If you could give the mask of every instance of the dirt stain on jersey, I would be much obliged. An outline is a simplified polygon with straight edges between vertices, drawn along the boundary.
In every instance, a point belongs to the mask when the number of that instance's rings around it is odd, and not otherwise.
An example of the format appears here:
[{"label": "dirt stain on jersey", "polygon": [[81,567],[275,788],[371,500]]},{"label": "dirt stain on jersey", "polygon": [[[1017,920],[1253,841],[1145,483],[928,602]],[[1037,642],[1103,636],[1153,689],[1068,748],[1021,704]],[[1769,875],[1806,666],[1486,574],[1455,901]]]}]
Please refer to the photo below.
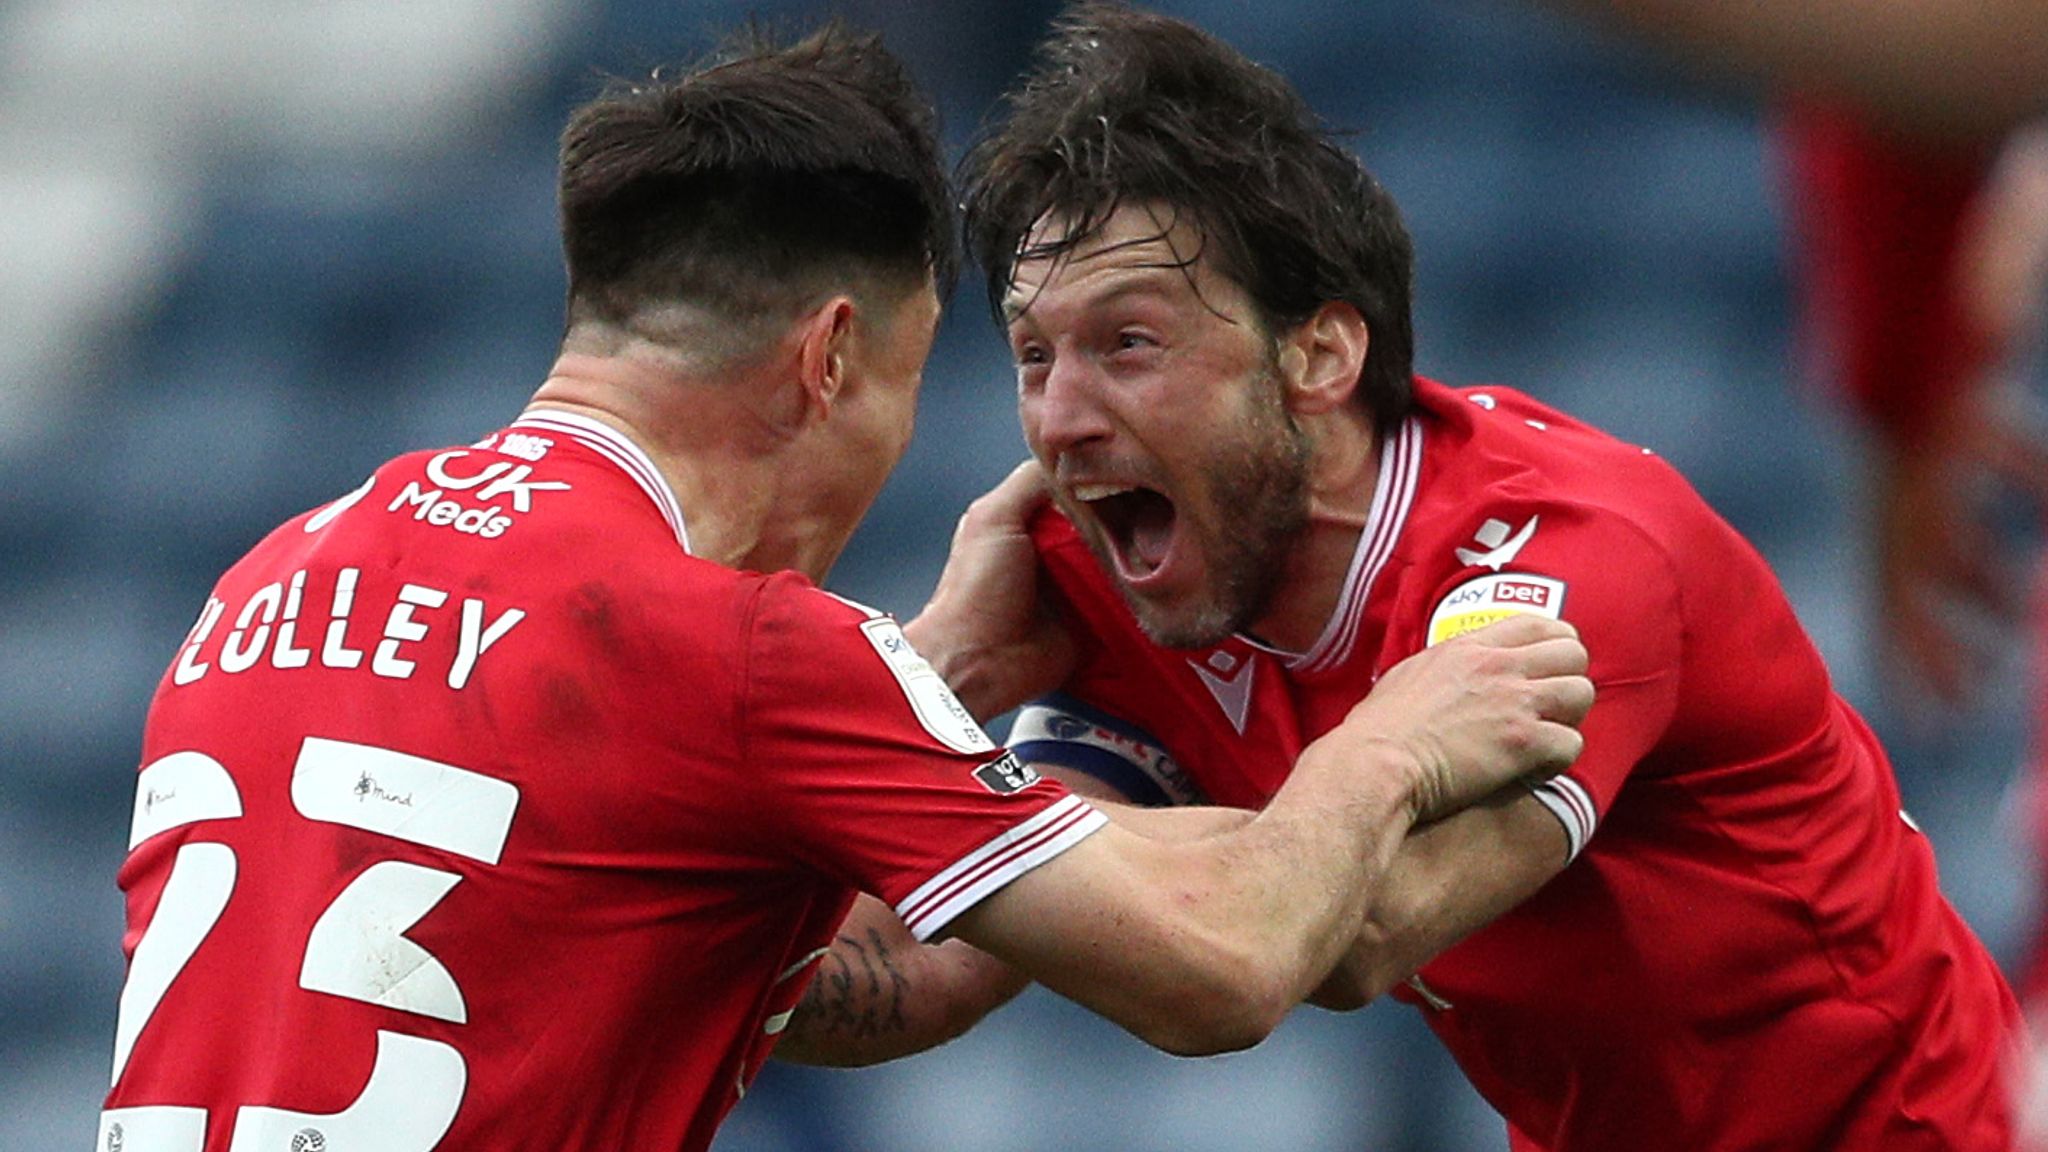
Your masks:
[{"label": "dirt stain on jersey", "polygon": [[542,695],[543,709],[542,730],[567,734],[591,731],[601,722],[599,710],[590,693],[587,678],[573,671],[550,673],[544,680]]},{"label": "dirt stain on jersey", "polygon": [[609,646],[620,640],[617,599],[611,588],[602,582],[588,581],[578,586],[568,599],[568,606],[571,617],[580,627],[592,633],[593,638]]},{"label": "dirt stain on jersey", "polygon": [[567,598],[566,604],[571,622],[586,635],[583,651],[602,654],[606,667],[625,677],[666,674],[670,667],[661,659],[662,643],[654,633],[659,624],[632,599],[622,598],[609,583],[593,580],[580,584]]}]

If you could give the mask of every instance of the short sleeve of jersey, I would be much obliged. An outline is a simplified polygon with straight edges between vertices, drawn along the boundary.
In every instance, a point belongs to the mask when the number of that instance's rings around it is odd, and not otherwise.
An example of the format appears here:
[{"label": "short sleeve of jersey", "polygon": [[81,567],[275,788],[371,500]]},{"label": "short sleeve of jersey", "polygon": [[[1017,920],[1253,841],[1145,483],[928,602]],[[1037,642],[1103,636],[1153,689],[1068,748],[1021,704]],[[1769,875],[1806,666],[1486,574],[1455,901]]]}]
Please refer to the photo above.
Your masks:
[{"label": "short sleeve of jersey", "polygon": [[1594,506],[1554,504],[1505,517],[1514,523],[1535,525],[1525,545],[1498,571],[1468,569],[1437,587],[1424,644],[1433,644],[1516,611],[1536,611],[1573,624],[1588,650],[1597,699],[1582,726],[1583,752],[1568,771],[1533,787],[1534,794],[1564,824],[1573,858],[1582,850],[1628,777],[1669,727],[1676,709],[1681,674],[1683,618],[1678,584],[1668,552],[1626,517]]},{"label": "short sleeve of jersey", "polygon": [[793,577],[777,577],[764,582],[750,630],[741,725],[756,810],[787,851],[820,872],[889,901],[919,939],[932,938],[963,910],[1086,837],[1105,823],[1102,815],[992,742],[888,617],[830,596]]}]

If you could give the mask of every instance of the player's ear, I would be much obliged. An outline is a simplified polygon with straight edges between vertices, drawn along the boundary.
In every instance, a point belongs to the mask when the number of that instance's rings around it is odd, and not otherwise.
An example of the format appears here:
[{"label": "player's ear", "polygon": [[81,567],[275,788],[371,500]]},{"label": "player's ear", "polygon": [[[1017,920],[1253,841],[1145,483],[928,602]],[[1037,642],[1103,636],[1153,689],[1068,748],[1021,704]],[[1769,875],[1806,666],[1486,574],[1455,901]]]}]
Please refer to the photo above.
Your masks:
[{"label": "player's ear", "polygon": [[1363,315],[1350,303],[1333,301],[1324,303],[1311,317],[1279,336],[1278,361],[1283,390],[1290,411],[1299,414],[1315,414],[1334,410],[1349,403],[1364,364],[1370,336]]},{"label": "player's ear", "polygon": [[828,411],[847,381],[847,356],[852,342],[855,307],[850,297],[839,295],[826,300],[800,321],[797,367],[806,411],[821,415]]}]

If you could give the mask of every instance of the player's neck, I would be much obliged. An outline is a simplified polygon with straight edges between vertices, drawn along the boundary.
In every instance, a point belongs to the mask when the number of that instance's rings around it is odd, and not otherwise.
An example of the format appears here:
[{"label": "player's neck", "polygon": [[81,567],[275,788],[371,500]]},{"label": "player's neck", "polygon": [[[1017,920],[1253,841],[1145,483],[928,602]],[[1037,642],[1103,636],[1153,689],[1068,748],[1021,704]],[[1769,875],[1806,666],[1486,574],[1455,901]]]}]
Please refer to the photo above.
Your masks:
[{"label": "player's neck", "polygon": [[682,509],[692,555],[731,567],[756,571],[794,570],[821,582],[850,534],[806,500],[786,459],[792,442],[774,413],[762,410],[774,388],[734,379],[699,380],[678,375],[670,365],[564,351],[529,406],[574,411],[614,428],[642,449],[662,475]]},{"label": "player's neck", "polygon": [[1288,552],[1281,581],[1272,600],[1273,610],[1255,624],[1254,632],[1262,641],[1292,652],[1306,651],[1319,639],[1337,611],[1362,533],[1366,529],[1377,484],[1381,444],[1368,421],[1341,418],[1302,423],[1311,445],[1307,523],[1299,539]]}]

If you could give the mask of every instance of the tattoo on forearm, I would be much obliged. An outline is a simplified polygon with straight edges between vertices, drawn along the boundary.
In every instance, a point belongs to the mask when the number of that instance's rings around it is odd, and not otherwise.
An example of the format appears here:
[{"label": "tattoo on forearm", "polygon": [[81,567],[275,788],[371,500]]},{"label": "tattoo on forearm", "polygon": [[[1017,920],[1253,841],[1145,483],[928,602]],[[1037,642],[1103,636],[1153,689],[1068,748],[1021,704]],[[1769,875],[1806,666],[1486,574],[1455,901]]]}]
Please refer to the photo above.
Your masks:
[{"label": "tattoo on forearm", "polygon": [[909,985],[883,935],[870,929],[863,940],[852,935],[839,935],[831,952],[823,959],[792,1020],[792,1027],[817,1035],[842,1034],[858,1037],[870,1037],[905,1030],[904,1001]]}]

